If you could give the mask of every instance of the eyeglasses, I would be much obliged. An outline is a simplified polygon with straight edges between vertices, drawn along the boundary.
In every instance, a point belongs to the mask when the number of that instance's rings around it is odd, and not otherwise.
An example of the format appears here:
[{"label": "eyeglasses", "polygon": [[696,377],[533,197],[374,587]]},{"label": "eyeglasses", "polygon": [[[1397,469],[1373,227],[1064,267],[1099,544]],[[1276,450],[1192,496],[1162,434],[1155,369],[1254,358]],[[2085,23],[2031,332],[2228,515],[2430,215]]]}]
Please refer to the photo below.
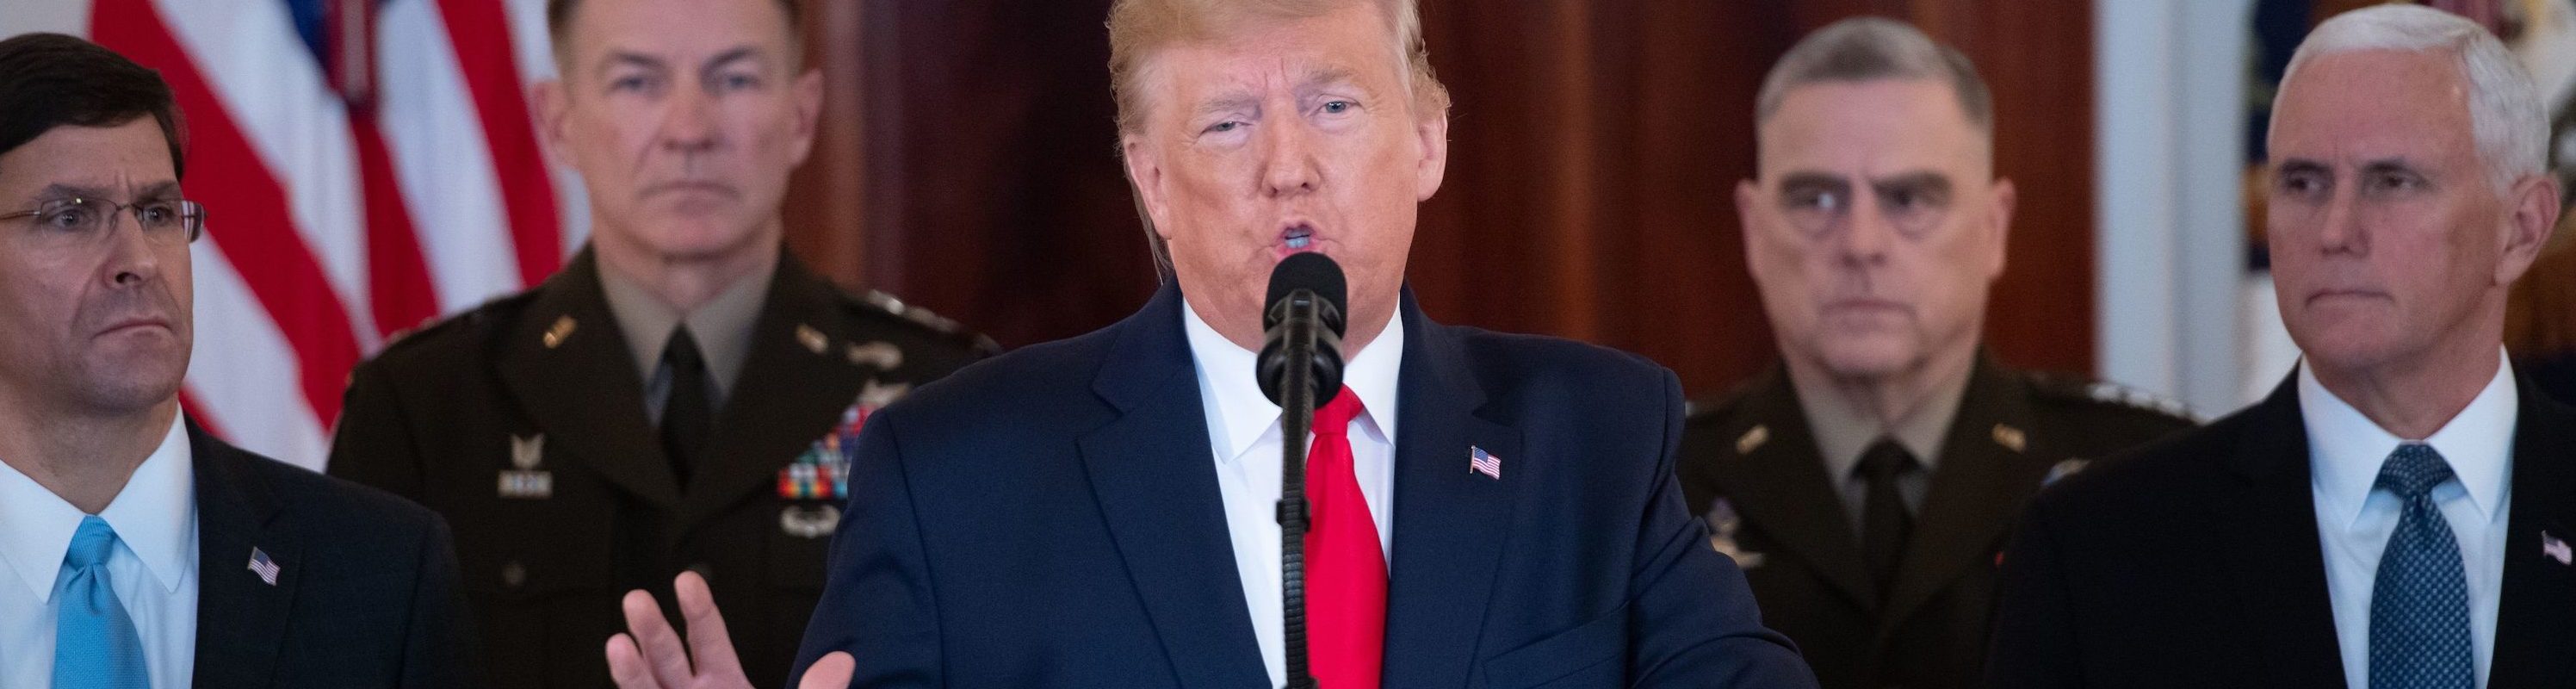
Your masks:
[{"label": "eyeglasses", "polygon": [[184,245],[194,242],[202,233],[206,211],[199,203],[182,199],[148,199],[127,204],[101,199],[70,197],[43,202],[35,209],[0,215],[0,221],[32,218],[30,235],[40,247],[51,248],[98,245],[105,242],[114,229],[116,216],[131,215],[145,239],[166,245]]}]

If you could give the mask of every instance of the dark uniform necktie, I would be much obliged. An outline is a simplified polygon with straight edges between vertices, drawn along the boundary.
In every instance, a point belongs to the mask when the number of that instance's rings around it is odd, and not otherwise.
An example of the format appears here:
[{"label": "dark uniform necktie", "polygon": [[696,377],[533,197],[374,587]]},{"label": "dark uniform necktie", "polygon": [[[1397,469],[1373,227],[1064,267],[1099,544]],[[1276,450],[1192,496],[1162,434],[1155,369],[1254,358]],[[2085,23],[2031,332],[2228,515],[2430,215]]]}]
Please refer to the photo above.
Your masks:
[{"label": "dark uniform necktie", "polygon": [[2463,562],[2454,533],[2428,494],[2436,487],[2453,479],[2453,471],[2433,447],[2411,443],[2399,446],[2384,462],[2373,489],[2391,492],[2402,501],[2402,514],[2383,551],[2372,587],[2369,634],[2369,675],[2372,688],[2468,689],[2474,684],[2474,665]]},{"label": "dark uniform necktie", "polygon": [[1891,588],[1912,524],[1912,518],[1898,489],[1899,478],[1915,467],[1916,459],[1902,446],[1890,439],[1880,439],[1864,452],[1855,471],[1865,482],[1862,527],[1862,543],[1865,562],[1883,599]]},{"label": "dark uniform necktie", "polygon": [[663,409],[661,421],[661,439],[675,478],[685,486],[709,436],[712,422],[707,367],[692,335],[684,325],[674,331],[664,350],[661,366],[669,381],[669,391]]}]

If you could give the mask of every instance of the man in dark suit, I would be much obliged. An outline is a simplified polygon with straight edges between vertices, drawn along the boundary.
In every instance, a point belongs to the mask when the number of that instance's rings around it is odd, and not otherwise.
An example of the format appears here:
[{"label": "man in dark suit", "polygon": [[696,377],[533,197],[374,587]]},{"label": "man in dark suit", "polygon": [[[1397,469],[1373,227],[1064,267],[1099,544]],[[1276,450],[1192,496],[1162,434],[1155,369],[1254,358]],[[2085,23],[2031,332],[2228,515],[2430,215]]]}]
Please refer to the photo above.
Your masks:
[{"label": "man in dark suit", "polygon": [[610,681],[599,646],[622,627],[617,598],[632,587],[659,589],[684,568],[704,575],[737,622],[732,640],[762,685],[779,685],[823,583],[824,554],[847,492],[848,452],[862,422],[883,405],[994,350],[991,342],[880,294],[854,298],[808,270],[783,249],[782,208],[789,174],[811,147],[821,97],[819,73],[803,68],[797,3],[783,0],[555,0],[549,14],[561,77],[537,91],[542,134],[556,156],[581,172],[594,218],[590,245],[546,283],[405,336],[353,373],[327,471],[409,497],[443,514],[455,525],[466,591],[485,630],[490,667],[502,687],[597,687]]},{"label": "man in dark suit", "polygon": [[231,447],[189,422],[177,399],[193,339],[190,245],[202,230],[207,212],[180,192],[184,158],[171,91],[155,73],[80,38],[30,33],[0,42],[0,571],[0,687],[111,687],[450,687],[477,683],[448,532],[436,515],[387,494],[319,475]]},{"label": "man in dark suit", "polygon": [[[1313,7],[1131,0],[1115,4],[1109,21],[1126,165],[1169,279],[1142,311],[1104,330],[985,361],[884,410],[861,436],[849,510],[800,663],[815,663],[808,685],[992,687],[1247,687],[1292,684],[1288,648],[1302,641],[1322,687],[1799,687],[1813,684],[1790,644],[1764,627],[1737,570],[1709,549],[1671,474],[1682,411],[1675,377],[1641,358],[1563,341],[1439,325],[1404,295],[1403,277],[1418,205],[1438,188],[1446,160],[1446,94],[1431,75],[1413,3],[1352,0]],[[1318,413],[1304,485],[1316,523],[1305,542],[1304,638],[1284,633],[1280,538],[1281,411],[1259,392],[1253,373],[1269,274],[1284,257],[1310,250],[1332,257],[1349,272],[1346,383]],[[608,649],[622,686],[685,686],[727,669],[731,660],[699,652],[695,674],[640,593],[627,601],[636,636]],[[719,629],[712,608],[681,586],[693,636]]]},{"label": "man in dark suit", "polygon": [[2191,425],[2175,407],[2108,384],[2011,370],[1978,350],[1988,293],[2003,267],[2015,188],[1993,174],[1993,113],[1987,88],[1964,55],[1895,20],[1857,17],[1822,28],[1794,45],[1772,69],[1756,102],[1759,174],[1737,186],[1745,249],[1781,351],[1782,364],[1719,401],[1693,409],[1678,460],[1688,509],[1709,521],[1715,546],[1742,567],[1771,625],[1795,641],[1825,687],[1970,687],[1981,682],[1996,562],[2015,516],[2040,486],[2098,457]]},{"label": "man in dark suit", "polygon": [[2271,121],[2268,235],[2282,321],[2305,355],[2299,367],[2267,400],[2227,418],[2112,459],[2039,495],[2005,557],[1990,677],[1996,687],[2564,687],[2576,673],[2576,427],[2576,414],[2518,379],[2500,344],[2508,291],[2536,258],[2559,214],[2559,191],[2544,169],[2547,125],[2531,82],[2499,41],[2472,22],[2420,6],[2385,5],[2335,16],[2304,41],[2290,62]]}]

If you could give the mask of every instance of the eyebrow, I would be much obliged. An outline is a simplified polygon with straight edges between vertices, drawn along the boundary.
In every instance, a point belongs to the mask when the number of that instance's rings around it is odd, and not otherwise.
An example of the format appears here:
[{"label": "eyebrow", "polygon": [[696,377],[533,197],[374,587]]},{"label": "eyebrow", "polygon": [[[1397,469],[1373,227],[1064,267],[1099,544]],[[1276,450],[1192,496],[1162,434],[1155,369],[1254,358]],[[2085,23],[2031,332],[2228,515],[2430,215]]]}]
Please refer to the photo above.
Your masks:
[{"label": "eyebrow", "polygon": [[646,54],[622,51],[618,51],[610,54],[594,71],[603,77],[607,71],[620,66],[632,66],[660,71],[668,69],[667,63],[659,58]]},{"label": "eyebrow", "polygon": [[1195,109],[1193,117],[1195,118],[1224,113],[1247,110],[1258,110],[1259,98],[1247,92],[1239,91],[1231,91],[1221,95],[1205,100]]},{"label": "eyebrow", "polygon": [[701,70],[706,71],[711,71],[722,68],[736,62],[746,60],[757,60],[765,57],[757,47],[746,45],[733,48],[705,61]]},{"label": "eyebrow", "polygon": [[2277,173],[2330,173],[2330,167],[2318,161],[2298,158],[2284,160],[2277,164]]},{"label": "eyebrow", "polygon": [[1938,172],[1928,171],[1916,171],[1878,178],[1874,178],[1869,181],[1873,187],[1882,189],[1893,188],[1910,188],[1946,191],[1952,187],[1952,183],[1948,176]]},{"label": "eyebrow", "polygon": [[1794,172],[1781,175],[1779,184],[1783,187],[1812,186],[1830,186],[1848,188],[1852,185],[1849,180],[1843,176],[1825,173],[1813,172]]},{"label": "eyebrow", "polygon": [[2412,161],[2402,157],[2366,161],[2362,166],[2362,172],[2366,174],[2372,173],[2401,172],[2417,174],[2419,169]]},{"label": "eyebrow", "polygon": [[1313,69],[1298,87],[1297,92],[1302,95],[1330,86],[1342,84],[1357,84],[1356,71],[1346,67],[1331,66]]}]

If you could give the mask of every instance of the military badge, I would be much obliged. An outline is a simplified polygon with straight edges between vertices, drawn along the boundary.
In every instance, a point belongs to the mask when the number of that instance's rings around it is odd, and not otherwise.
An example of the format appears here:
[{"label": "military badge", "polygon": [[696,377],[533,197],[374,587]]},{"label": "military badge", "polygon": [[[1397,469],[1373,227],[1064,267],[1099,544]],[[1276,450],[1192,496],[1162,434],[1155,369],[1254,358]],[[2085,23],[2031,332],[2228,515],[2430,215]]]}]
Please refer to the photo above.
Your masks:
[{"label": "military badge", "polygon": [[515,469],[498,472],[497,490],[499,497],[517,499],[545,499],[551,497],[551,472],[538,469],[542,462],[544,435],[540,433],[530,436],[511,435],[511,461]]},{"label": "military badge", "polygon": [[1738,544],[1737,535],[1742,525],[1740,517],[1727,499],[1717,498],[1703,518],[1711,533],[1710,542],[1713,550],[1732,559],[1739,568],[1748,570],[1760,566],[1764,558],[1762,553],[1745,550]]},{"label": "military badge", "polygon": [[909,390],[908,384],[882,385],[871,379],[854,403],[846,409],[830,432],[810,445],[807,450],[778,473],[777,494],[788,505],[781,510],[780,523],[782,531],[790,535],[806,538],[828,538],[835,530],[841,514],[837,504],[848,498],[848,470],[855,456],[858,437],[868,417]]}]

